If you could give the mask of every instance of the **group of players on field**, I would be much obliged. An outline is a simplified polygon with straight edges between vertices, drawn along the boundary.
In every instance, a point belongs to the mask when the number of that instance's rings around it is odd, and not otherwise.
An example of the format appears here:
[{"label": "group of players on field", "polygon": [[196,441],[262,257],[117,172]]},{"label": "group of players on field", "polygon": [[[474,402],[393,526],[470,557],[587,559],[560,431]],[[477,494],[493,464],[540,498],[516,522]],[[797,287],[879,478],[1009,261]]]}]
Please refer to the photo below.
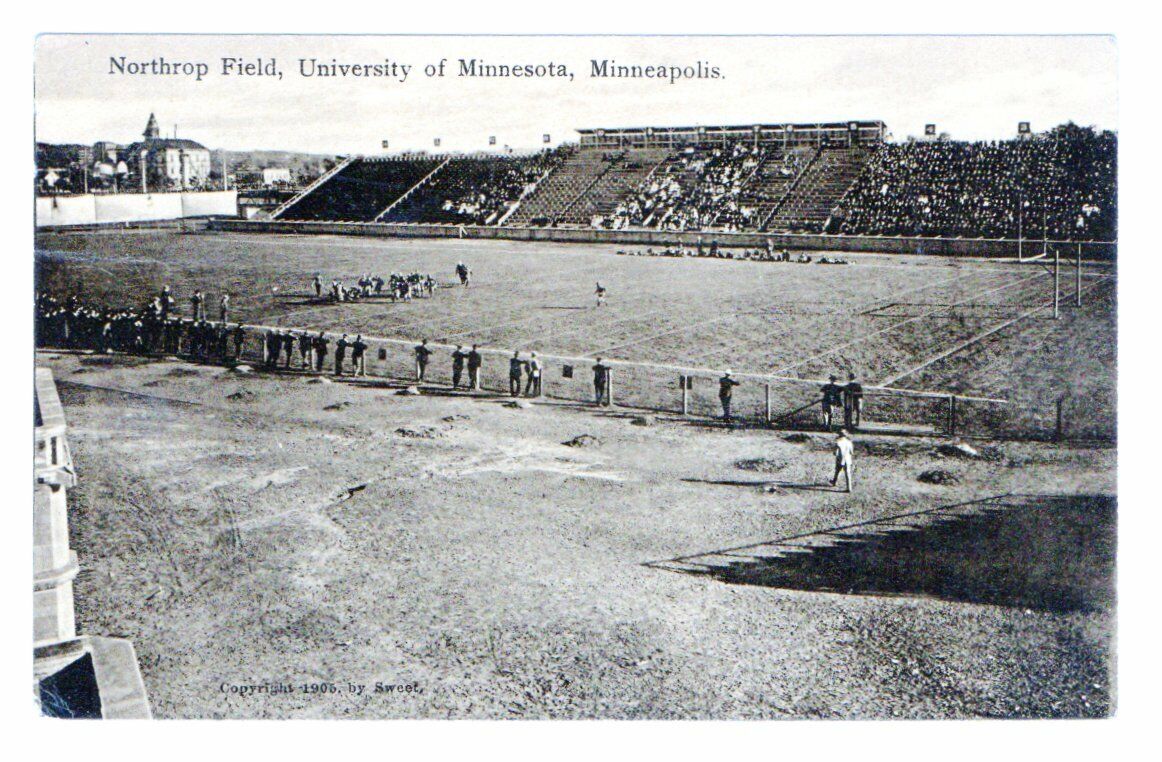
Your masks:
[{"label": "group of players on field", "polygon": [[[142,354],[161,353],[186,356],[198,362],[240,362],[248,332],[241,323],[230,323],[230,294],[224,291],[219,298],[218,322],[206,318],[206,296],[198,289],[190,297],[191,318],[179,316],[174,296],[167,285],[141,310],[98,308],[82,304],[75,295],[62,302],[47,293],[37,296],[37,337],[39,346],[59,346],[104,352],[119,351]],[[345,333],[333,343],[326,333],[266,327],[260,335],[263,365],[270,369],[298,367],[321,374],[331,356],[335,376],[346,373],[349,356],[351,375],[365,376],[368,345],[359,334],[352,339]],[[335,302],[382,294],[386,284],[393,299],[409,299],[411,293],[431,293],[436,283],[430,275],[392,273],[388,280],[367,273],[358,280],[358,289],[346,289],[339,280],[332,280],[331,297]],[[847,384],[840,386],[835,375],[821,388],[822,424],[829,431],[841,411],[845,428],[858,428],[863,413],[863,389],[852,373]],[[509,358],[508,389],[511,396],[541,397],[544,363],[534,351],[525,359],[518,350]],[[459,389],[467,371],[466,389],[481,390],[482,355],[475,343],[469,351],[459,344],[451,354],[451,380],[453,389]],[[598,357],[592,367],[595,405],[611,405],[611,368]],[[729,370],[719,380],[719,396],[725,420],[732,421],[733,388],[740,385]],[[426,339],[414,348],[416,381],[424,383],[433,352]],[[471,269],[460,261],[454,270],[462,286],[470,285]],[[607,304],[608,289],[598,282],[594,292],[598,308]],[[311,285],[317,297],[323,296],[322,277],[316,273]]]}]

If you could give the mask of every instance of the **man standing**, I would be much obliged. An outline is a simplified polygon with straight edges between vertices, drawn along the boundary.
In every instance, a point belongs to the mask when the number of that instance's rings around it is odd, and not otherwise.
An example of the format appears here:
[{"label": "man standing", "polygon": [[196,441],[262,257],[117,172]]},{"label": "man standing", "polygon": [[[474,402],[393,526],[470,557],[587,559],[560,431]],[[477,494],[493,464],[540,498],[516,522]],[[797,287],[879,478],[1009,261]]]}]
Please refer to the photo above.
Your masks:
[{"label": "man standing", "polygon": [[466,358],[466,354],[463,350],[462,345],[457,345],[452,355],[452,381],[453,389],[458,389],[460,384]]},{"label": "man standing", "polygon": [[303,370],[310,370],[312,363],[311,359],[313,344],[312,339],[308,332],[304,331],[299,333],[298,338],[298,345],[301,357],[301,366]]},{"label": "man standing", "polygon": [[845,479],[845,492],[852,493],[853,485],[853,443],[845,429],[840,429],[835,445],[834,453],[835,459],[835,470],[830,483],[833,487],[837,485],[838,477],[842,473]]},{"label": "man standing", "polygon": [[346,355],[346,351],[349,343],[347,339],[347,334],[343,334],[336,344],[334,372],[334,375],[341,376],[343,371],[343,365]]},{"label": "man standing", "polygon": [[532,352],[530,359],[527,364],[528,373],[527,384],[525,391],[525,397],[537,397],[541,396],[541,384],[542,366],[541,362],[538,358],[536,352]]},{"label": "man standing", "polygon": [[609,367],[603,364],[601,357],[598,357],[593,367],[593,379],[595,399],[595,405],[600,406],[610,405],[610,400],[608,394],[608,379]]},{"label": "man standing", "polygon": [[474,390],[478,390],[481,388],[480,375],[480,371],[482,364],[482,357],[478,349],[477,345],[474,344],[467,356],[467,361],[469,380],[469,386]]},{"label": "man standing", "polygon": [[317,299],[321,298],[323,284],[320,276],[317,272],[313,280],[313,285],[316,296]]},{"label": "man standing", "polygon": [[849,380],[844,389],[844,416],[845,428],[849,429],[858,428],[862,419],[863,397],[863,386],[857,381],[854,373],[849,373]]},{"label": "man standing", "polygon": [[519,351],[514,351],[513,357],[510,360],[509,379],[510,395],[517,398],[520,394],[522,373],[524,362],[519,356]]},{"label": "man standing", "polygon": [[243,351],[246,334],[242,324],[237,324],[234,329],[233,333],[234,349],[234,360],[237,361],[241,359]]},{"label": "man standing", "polygon": [[595,290],[596,302],[596,306],[600,307],[606,304],[606,295],[607,293],[606,288],[597,281]]},{"label": "man standing", "polygon": [[196,290],[191,298],[191,303],[194,321],[199,322],[205,319],[205,298],[200,290]]},{"label": "man standing", "polygon": [[296,344],[293,332],[289,330],[283,331],[282,342],[282,349],[285,354],[284,367],[290,369],[292,362],[292,358],[294,350]]},{"label": "man standing", "polygon": [[223,324],[228,322],[228,317],[230,301],[230,295],[228,292],[224,292],[220,299],[220,320]]},{"label": "man standing", "polygon": [[277,342],[275,329],[268,329],[264,332],[263,339],[263,364],[267,367],[273,367],[277,359],[278,346],[280,346]]},{"label": "man standing", "polygon": [[432,351],[427,347],[428,339],[423,339],[421,343],[414,348],[417,381],[422,382],[425,378],[426,368]]},{"label": "man standing", "polygon": [[352,351],[353,376],[366,376],[365,363],[365,353],[368,345],[363,341],[361,335],[357,335],[354,341],[351,345]]},{"label": "man standing", "polygon": [[315,368],[316,372],[322,372],[324,367],[325,360],[328,353],[328,346],[329,342],[325,335],[324,331],[320,331],[313,341],[313,348],[315,356]]},{"label": "man standing", "polygon": [[842,402],[843,390],[836,382],[837,376],[831,375],[827,384],[821,387],[822,397],[822,413],[823,423],[825,430],[830,431],[832,426],[833,412],[841,406]]},{"label": "man standing", "polygon": [[723,420],[729,422],[732,420],[731,408],[732,396],[734,387],[740,385],[732,376],[732,371],[727,369],[719,381],[720,387],[719,396],[723,411]]}]

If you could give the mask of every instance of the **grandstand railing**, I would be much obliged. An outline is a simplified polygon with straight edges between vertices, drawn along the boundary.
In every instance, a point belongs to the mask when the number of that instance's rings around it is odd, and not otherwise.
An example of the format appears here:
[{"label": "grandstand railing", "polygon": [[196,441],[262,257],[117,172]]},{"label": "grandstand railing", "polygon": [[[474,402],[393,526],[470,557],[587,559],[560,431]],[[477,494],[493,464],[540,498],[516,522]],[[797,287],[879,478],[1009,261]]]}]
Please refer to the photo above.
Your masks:
[{"label": "grandstand railing", "polygon": [[[658,229],[609,229],[512,225],[498,226],[269,220],[246,220],[220,217],[208,220],[209,229],[219,231],[315,235],[326,234],[418,238],[462,237],[483,239],[662,246],[690,246],[717,241],[720,248],[780,247],[795,250],[862,253],[883,253],[978,257],[1017,258],[1018,239],[864,235],[743,231],[685,231]],[[1118,241],[1085,241],[1049,239],[1045,245],[1066,247],[1073,252],[1079,244],[1086,260],[1112,261],[1116,259]]]}]

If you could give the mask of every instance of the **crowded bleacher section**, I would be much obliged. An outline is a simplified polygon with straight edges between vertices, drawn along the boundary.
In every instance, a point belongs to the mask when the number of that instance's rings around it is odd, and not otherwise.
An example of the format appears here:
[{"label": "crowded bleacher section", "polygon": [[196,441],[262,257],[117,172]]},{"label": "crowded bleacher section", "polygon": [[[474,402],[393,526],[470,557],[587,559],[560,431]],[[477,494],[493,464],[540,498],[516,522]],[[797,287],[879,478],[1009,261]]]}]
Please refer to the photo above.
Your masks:
[{"label": "crowded bleacher section", "polygon": [[1101,240],[1116,240],[1116,134],[1066,124],[1045,133],[1007,141],[963,142],[938,139],[889,144],[879,121],[810,125],[760,125],[754,127],[582,130],[581,145],[568,145],[531,155],[411,156],[351,159],[274,215],[280,220],[507,226],[560,226],[678,231],[831,233],[852,235]]},{"label": "crowded bleacher section", "polygon": [[827,231],[848,234],[1004,238],[1098,240],[1116,240],[1116,207],[1117,135],[1068,124],[1024,140],[968,142],[938,141],[880,145],[865,170],[834,213]]}]

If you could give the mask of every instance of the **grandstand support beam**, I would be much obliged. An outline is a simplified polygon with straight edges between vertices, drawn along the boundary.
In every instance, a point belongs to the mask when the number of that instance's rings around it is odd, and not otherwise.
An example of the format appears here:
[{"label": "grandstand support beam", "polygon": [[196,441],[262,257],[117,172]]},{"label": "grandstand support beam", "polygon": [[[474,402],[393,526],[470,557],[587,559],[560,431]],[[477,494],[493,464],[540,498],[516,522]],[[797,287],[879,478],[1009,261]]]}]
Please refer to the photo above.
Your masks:
[{"label": "grandstand support beam", "polygon": [[299,193],[286,201],[271,212],[270,216],[273,221],[277,218],[292,206],[329,180],[355,161],[355,156],[349,156],[317,178]]},{"label": "grandstand support beam", "polygon": [[425,185],[451,161],[450,155],[430,172],[409,188],[402,194],[376,215],[372,222],[379,223],[390,212],[419,189]]},{"label": "grandstand support beam", "polygon": [[1053,306],[1053,315],[1054,319],[1059,319],[1060,287],[1060,249],[1055,247],[1054,270],[1054,283]]}]

